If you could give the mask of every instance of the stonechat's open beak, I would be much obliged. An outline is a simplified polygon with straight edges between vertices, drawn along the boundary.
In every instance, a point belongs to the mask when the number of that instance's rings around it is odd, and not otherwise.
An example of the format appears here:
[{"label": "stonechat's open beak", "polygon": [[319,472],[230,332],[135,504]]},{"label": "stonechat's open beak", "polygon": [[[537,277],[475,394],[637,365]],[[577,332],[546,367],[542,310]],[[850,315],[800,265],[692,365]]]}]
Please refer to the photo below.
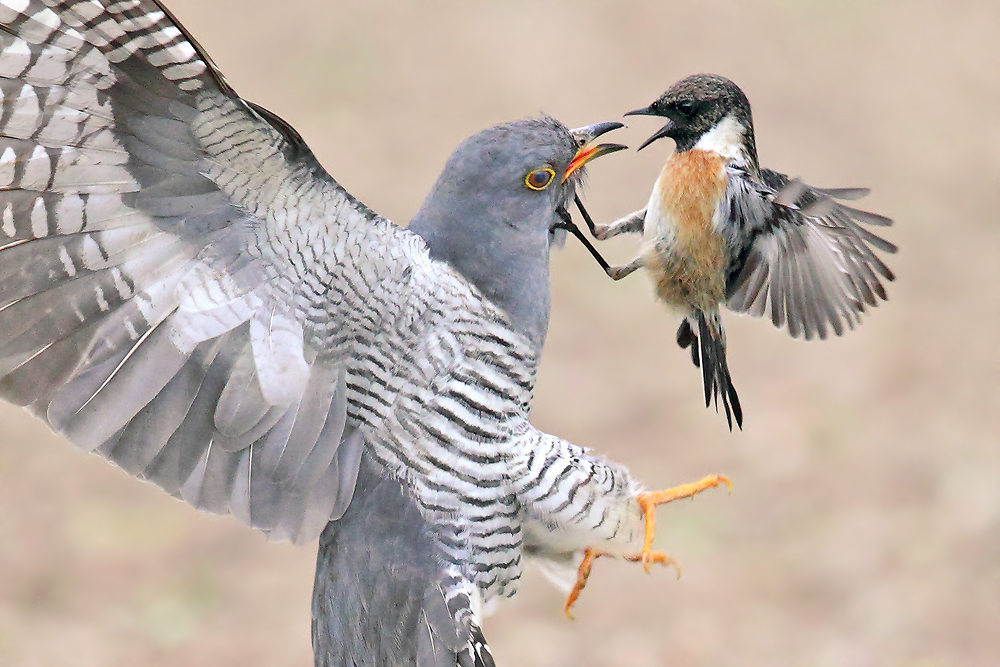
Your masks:
[{"label": "stonechat's open beak", "polygon": [[[668,123],[645,141],[637,150],[637,152],[659,139],[666,137],[675,124],[674,121],[668,119]],[[661,116],[665,115],[654,110],[655,104],[625,113],[624,116],[642,115],[649,116]]]},{"label": "stonechat's open beak", "polygon": [[[659,139],[660,139],[668,135],[675,125],[674,121],[668,119],[667,123],[659,130],[651,136],[642,144],[638,147],[637,152]],[[656,115],[654,114],[646,114],[649,115]]]},{"label": "stonechat's open beak", "polygon": [[587,145],[592,141],[607,132],[625,127],[621,122],[604,122],[570,130],[570,132],[576,141],[579,148],[566,170],[562,178],[564,184],[571,175],[590,161],[598,157],[622,150],[628,149],[626,145],[608,143],[591,146]]}]

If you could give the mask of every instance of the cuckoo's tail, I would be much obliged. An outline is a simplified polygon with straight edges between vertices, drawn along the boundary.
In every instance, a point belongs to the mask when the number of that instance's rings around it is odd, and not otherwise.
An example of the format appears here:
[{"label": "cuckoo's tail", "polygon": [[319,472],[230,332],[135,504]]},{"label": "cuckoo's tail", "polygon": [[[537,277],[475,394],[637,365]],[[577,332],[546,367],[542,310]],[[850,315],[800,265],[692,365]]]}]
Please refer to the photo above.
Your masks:
[{"label": "cuckoo's tail", "polygon": [[717,410],[720,396],[724,407],[728,423],[731,431],[734,417],[738,427],[742,428],[743,415],[738,396],[732,382],[725,355],[726,342],[718,312],[706,315],[703,311],[697,311],[695,316],[698,329],[697,335],[692,326],[691,318],[684,320],[678,329],[676,339],[678,344],[682,349],[690,347],[693,364],[702,370],[706,407],[710,406],[714,396]]}]

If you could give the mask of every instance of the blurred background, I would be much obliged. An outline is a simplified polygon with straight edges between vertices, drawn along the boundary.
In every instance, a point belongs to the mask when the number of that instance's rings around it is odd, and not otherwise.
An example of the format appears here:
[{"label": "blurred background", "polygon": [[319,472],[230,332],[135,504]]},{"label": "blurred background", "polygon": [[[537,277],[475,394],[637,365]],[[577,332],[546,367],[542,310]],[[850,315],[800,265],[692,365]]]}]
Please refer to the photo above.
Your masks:
[{"label": "blurred background", "polygon": [[[874,192],[862,205],[897,219],[885,235],[902,249],[889,263],[898,275],[887,302],[844,339],[805,344],[761,321],[726,315],[730,365],[746,414],[745,431],[730,434],[723,417],[702,407],[699,374],[672,341],[678,320],[654,302],[644,276],[612,284],[574,240],[553,260],[553,317],[533,414],[535,425],[622,462],[655,489],[721,472],[733,478],[733,495],[715,490],[659,510],[657,545],[680,559],[684,574],[600,560],[570,623],[561,614],[563,596],[531,571],[518,597],[488,621],[485,629],[500,665],[644,667],[656,665],[971,666],[1000,664],[1000,361],[995,342],[1000,330],[1000,3],[925,1],[600,2],[596,0],[372,2],[173,0],[167,4],[205,47],[239,93],[284,116],[302,133],[329,171],[362,201],[404,224],[422,201],[448,154],[464,137],[497,122],[548,112],[572,127],[610,119],[648,103],[677,78],[709,70],[737,80],[752,100],[761,163],[822,186],[871,186]],[[84,456],[16,408],[0,407],[0,666],[310,665],[310,596],[316,548],[271,544],[233,519],[204,516],[92,456]],[[602,222],[642,207],[670,143],[603,159],[590,167],[589,210]],[[654,119],[636,118],[609,140],[637,145],[660,126]],[[614,261],[629,259],[634,241],[617,239],[601,246]]]}]

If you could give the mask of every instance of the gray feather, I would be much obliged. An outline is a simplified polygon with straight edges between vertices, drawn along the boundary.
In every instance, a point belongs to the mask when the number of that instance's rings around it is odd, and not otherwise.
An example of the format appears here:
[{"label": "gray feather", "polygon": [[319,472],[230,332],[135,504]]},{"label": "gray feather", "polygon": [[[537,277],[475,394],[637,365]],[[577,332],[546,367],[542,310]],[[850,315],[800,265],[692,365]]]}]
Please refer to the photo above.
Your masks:
[{"label": "gray feather", "polygon": [[130,421],[111,450],[102,453],[128,473],[135,475],[150,476],[154,462],[161,456],[167,443],[187,417],[198,393],[202,390],[210,366],[223,341],[215,340],[204,344],[191,357],[149,404]]},{"label": "gray feather", "polygon": [[[313,645],[317,667],[457,667],[462,653],[469,654],[474,636],[482,637],[473,621],[468,598],[454,592],[463,585],[444,567],[443,553],[405,485],[390,478],[367,458],[360,467],[355,498],[341,519],[329,524],[321,537],[313,596]],[[479,651],[489,659],[478,664],[493,665],[486,646]]]}]

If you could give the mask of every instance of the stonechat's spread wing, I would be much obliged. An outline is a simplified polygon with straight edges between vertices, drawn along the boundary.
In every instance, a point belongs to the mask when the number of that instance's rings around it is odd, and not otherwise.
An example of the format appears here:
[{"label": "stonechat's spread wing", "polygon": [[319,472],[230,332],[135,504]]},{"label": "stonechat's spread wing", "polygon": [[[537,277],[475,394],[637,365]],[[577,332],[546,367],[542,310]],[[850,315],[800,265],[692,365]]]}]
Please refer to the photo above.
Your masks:
[{"label": "stonechat's spread wing", "polygon": [[734,311],[769,317],[776,327],[787,326],[792,336],[826,338],[830,329],[840,336],[845,326],[852,328],[866,309],[887,298],[883,282],[895,279],[892,272],[874,251],[895,253],[896,246],[870,231],[867,227],[892,225],[889,218],[845,205],[842,201],[864,196],[868,190],[855,188],[835,189],[814,188],[777,172],[765,169],[761,171],[762,182],[756,182],[739,170],[731,170],[723,211],[732,227],[729,237],[734,250],[731,254],[726,288],[727,306]]}]

